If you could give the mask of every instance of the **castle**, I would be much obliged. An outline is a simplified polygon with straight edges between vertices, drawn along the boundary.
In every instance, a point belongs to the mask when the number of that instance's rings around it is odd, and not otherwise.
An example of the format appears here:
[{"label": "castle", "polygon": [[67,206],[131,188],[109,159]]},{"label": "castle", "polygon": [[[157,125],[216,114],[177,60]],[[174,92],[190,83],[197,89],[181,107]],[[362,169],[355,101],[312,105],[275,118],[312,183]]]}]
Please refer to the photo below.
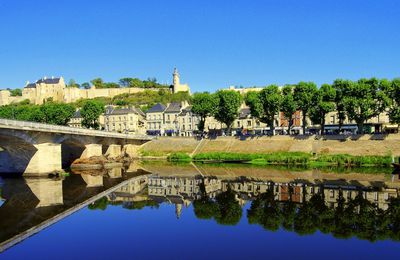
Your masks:
[{"label": "castle", "polygon": [[[34,83],[27,82],[22,91],[22,96],[11,96],[11,92],[8,90],[0,90],[0,106],[20,102],[28,99],[30,103],[39,105],[50,99],[56,102],[72,103],[80,99],[92,99],[98,97],[113,97],[122,94],[132,94],[144,91],[145,90],[151,90],[158,91],[159,89],[155,88],[151,89],[137,88],[103,88],[99,89],[93,86],[89,89],[83,89],[72,87],[67,87],[63,78],[64,77],[53,77],[49,78],[45,77],[38,80]],[[180,75],[175,67],[173,74],[173,85],[169,88],[173,93],[182,92],[190,92],[190,87],[186,84],[180,84]]]}]

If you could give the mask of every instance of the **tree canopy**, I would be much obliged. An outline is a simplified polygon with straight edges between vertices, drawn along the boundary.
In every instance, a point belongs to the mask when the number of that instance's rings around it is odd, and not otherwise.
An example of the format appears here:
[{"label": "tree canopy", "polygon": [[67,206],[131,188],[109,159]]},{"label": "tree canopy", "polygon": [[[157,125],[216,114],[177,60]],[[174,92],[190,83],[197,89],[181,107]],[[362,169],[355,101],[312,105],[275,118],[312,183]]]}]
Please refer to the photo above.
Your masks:
[{"label": "tree canopy", "polygon": [[217,101],[216,96],[211,94],[207,92],[202,92],[204,93],[195,93],[192,98],[192,112],[199,116],[200,120],[198,128],[200,131],[204,131],[204,127],[206,118],[213,115],[216,109],[217,103]]},{"label": "tree canopy", "polygon": [[101,102],[94,100],[87,100],[83,105],[83,106],[80,111],[80,113],[82,117],[82,125],[87,128],[90,128],[97,129],[100,127],[99,120],[100,115],[104,112],[104,106]]},{"label": "tree canopy", "polygon": [[267,123],[271,130],[272,136],[275,133],[274,128],[274,120],[276,115],[280,112],[282,101],[282,97],[281,92],[278,86],[274,85],[270,85],[263,89],[259,92],[249,92],[246,96],[245,101],[246,99],[246,104],[250,107],[251,115],[260,119],[261,122]]},{"label": "tree canopy", "polygon": [[306,120],[310,110],[313,104],[312,105],[313,98],[315,94],[317,91],[317,87],[315,83],[311,82],[299,82],[294,88],[294,99],[298,106],[298,109],[302,111],[303,120],[303,133],[307,132],[306,131],[307,120],[306,122]]},{"label": "tree canopy", "polygon": [[214,116],[217,121],[224,123],[227,127],[229,132],[234,121],[237,118],[242,101],[242,97],[238,92],[230,90],[220,90],[215,93],[217,104]]},{"label": "tree canopy", "polygon": [[343,104],[347,115],[350,120],[354,120],[358,126],[358,131],[360,134],[364,133],[363,127],[365,122],[369,119],[378,115],[385,110],[386,107],[390,104],[390,100],[387,94],[382,87],[383,81],[380,81],[375,78],[369,79],[361,79],[348,85],[343,98]]}]

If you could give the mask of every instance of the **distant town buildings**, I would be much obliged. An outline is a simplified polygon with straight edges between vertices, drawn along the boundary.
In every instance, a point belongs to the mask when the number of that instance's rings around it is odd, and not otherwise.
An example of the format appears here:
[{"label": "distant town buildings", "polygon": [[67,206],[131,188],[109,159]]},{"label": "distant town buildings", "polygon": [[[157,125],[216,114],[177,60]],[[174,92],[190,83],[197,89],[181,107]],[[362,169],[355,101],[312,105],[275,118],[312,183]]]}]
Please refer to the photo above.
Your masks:
[{"label": "distant town buildings", "polygon": [[108,106],[104,115],[104,127],[106,131],[110,131],[123,133],[146,134],[145,126],[146,128],[145,114],[138,108],[133,107],[121,108],[115,108],[111,106]]},{"label": "distant town buildings", "polygon": [[[99,97],[113,97],[122,94],[132,94],[142,92],[149,89],[140,88],[105,88],[97,89],[94,85],[89,89],[84,89],[73,87],[67,87],[63,78],[64,77],[53,77],[49,78],[45,77],[33,83],[27,82],[22,91],[22,96],[11,96],[11,92],[8,90],[0,90],[0,106],[20,102],[28,99],[30,103],[39,105],[42,104],[48,100],[59,102],[71,103],[81,99],[91,99]],[[180,75],[175,67],[173,75],[173,83],[170,89],[170,91],[174,93],[181,92],[191,92],[188,84],[180,84]],[[159,90],[157,89],[150,89],[151,90]]]}]

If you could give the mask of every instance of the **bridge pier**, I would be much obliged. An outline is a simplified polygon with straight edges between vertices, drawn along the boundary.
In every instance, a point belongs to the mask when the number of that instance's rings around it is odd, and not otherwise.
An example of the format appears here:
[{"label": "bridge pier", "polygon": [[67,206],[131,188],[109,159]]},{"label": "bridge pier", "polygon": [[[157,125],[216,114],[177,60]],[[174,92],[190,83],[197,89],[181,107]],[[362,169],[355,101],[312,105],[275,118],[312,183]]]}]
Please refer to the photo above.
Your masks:
[{"label": "bridge pier", "polygon": [[138,158],[139,156],[139,151],[140,145],[128,144],[127,144],[123,146],[123,153],[131,158]]},{"label": "bridge pier", "polygon": [[44,176],[50,173],[58,172],[62,171],[61,154],[61,145],[52,143],[44,143],[40,144],[36,144],[32,145],[36,148],[36,151],[30,159],[26,167],[24,172],[24,176]]},{"label": "bridge pier", "polygon": [[103,177],[102,175],[98,175],[82,174],[81,176],[82,178],[85,182],[87,186],[86,186],[87,188],[96,187],[100,187],[104,185],[103,182]]},{"label": "bridge pier", "polygon": [[58,205],[63,205],[63,199],[62,180],[54,180],[46,178],[27,178],[25,180],[27,185],[34,195],[38,198],[39,202],[36,206],[36,208],[43,207]]},{"label": "bridge pier", "polygon": [[102,156],[102,145],[100,144],[87,144],[86,146],[85,144],[85,149],[82,154],[80,158],[83,159],[85,159],[96,156]]},{"label": "bridge pier", "polygon": [[122,155],[121,150],[121,145],[111,144],[113,145],[109,145],[107,151],[105,152],[105,156],[110,159],[114,159],[120,157]]}]

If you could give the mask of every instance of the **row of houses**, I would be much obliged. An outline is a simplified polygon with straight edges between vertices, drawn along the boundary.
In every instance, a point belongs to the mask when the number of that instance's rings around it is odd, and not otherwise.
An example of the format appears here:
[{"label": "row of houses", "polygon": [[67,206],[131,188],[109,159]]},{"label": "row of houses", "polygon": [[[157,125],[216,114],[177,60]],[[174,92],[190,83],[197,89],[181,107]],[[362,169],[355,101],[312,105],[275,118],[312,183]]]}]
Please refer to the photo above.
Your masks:
[{"label": "row of houses", "polygon": [[[107,106],[103,115],[101,115],[99,120],[102,129],[106,131],[154,135],[159,136],[194,136],[198,131],[198,126],[200,119],[197,115],[193,113],[192,108],[186,101],[182,102],[175,102],[164,105],[159,103],[151,107],[145,114],[141,109],[130,106],[121,108],[112,106]],[[238,117],[233,123],[232,128],[232,134],[255,134],[260,135],[267,134],[271,134],[270,127],[251,115],[250,109],[243,104],[239,110]],[[296,111],[292,117],[292,124],[289,130],[289,120],[284,116],[282,112],[277,114],[274,121],[275,134],[303,134],[302,129],[303,119],[301,111]],[[383,113],[378,116],[371,119],[366,122],[364,131],[367,133],[397,132],[398,126],[390,124],[389,119],[386,113]],[[339,122],[337,112],[332,112],[327,114],[325,119],[326,123],[324,134],[339,134]],[[226,126],[216,120],[212,117],[208,117],[205,123],[205,131],[210,134],[222,134]],[[346,118],[342,127],[342,133],[346,133],[353,134],[357,132],[357,125]],[[82,118],[78,109],[68,124],[72,127],[81,128]],[[312,124],[311,120],[307,118],[307,129],[305,134],[311,134],[319,132],[320,126]]]}]

